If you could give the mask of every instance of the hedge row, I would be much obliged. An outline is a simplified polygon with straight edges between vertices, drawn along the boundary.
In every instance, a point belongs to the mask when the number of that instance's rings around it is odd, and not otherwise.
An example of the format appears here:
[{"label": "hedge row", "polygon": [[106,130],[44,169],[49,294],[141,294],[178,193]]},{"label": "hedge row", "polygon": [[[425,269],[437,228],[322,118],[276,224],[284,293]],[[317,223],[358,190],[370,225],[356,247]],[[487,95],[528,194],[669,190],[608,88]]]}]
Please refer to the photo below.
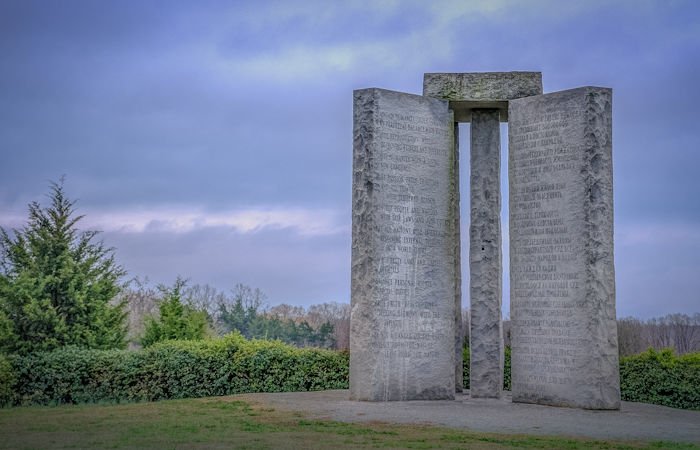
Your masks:
[{"label": "hedge row", "polygon": [[[646,352],[636,355],[625,356],[620,358],[620,370],[621,398],[625,401],[649,403],[678,408],[700,410],[700,351],[679,356],[675,356],[672,349],[665,349],[658,352],[650,347]],[[511,352],[509,346],[505,350],[504,373],[504,390],[511,390]],[[465,389],[469,389],[469,348],[463,350],[463,384]]]},{"label": "hedge row", "polygon": [[49,405],[71,403],[130,402],[166,399],[216,396],[250,392],[272,392],[317,390],[347,388],[349,353],[317,349],[300,349],[282,343],[259,340],[248,341],[239,334],[231,334],[222,338],[199,341],[167,341],[140,351],[114,350],[89,350],[73,348],[13,358],[9,361],[13,364],[11,403],[17,405]]},{"label": "hedge row", "polygon": [[[250,392],[270,392],[348,389],[349,353],[316,349],[300,349],[278,342],[247,340],[239,334],[231,334],[219,339],[199,341],[167,341],[140,351],[113,350],[109,351],[71,348],[19,357],[0,357],[0,404],[29,405],[48,405],[70,403],[126,402],[216,396]],[[669,349],[658,352],[651,349],[641,354],[620,358],[621,393],[623,400],[658,404],[679,408],[700,410],[700,352],[677,356]],[[510,348],[505,349],[504,389],[510,390]],[[464,349],[463,387],[469,389],[469,350]]]},{"label": "hedge row", "polygon": [[673,349],[667,349],[657,352],[651,348],[642,354],[620,357],[620,376],[622,400],[658,404],[678,408],[700,410],[700,352],[696,352],[678,356],[673,355]]}]

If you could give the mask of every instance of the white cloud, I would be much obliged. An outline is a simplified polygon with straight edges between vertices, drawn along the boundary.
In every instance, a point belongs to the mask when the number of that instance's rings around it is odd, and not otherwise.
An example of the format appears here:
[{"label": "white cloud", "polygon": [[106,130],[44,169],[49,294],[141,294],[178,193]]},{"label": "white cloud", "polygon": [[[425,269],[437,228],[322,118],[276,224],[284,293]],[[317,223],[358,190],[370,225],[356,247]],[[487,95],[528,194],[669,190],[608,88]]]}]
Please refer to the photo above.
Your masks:
[{"label": "white cloud", "polygon": [[[222,212],[206,212],[197,208],[179,207],[175,208],[137,209],[102,211],[92,211],[85,209],[81,211],[86,217],[77,225],[82,229],[96,229],[109,232],[114,231],[129,233],[156,232],[177,233],[185,233],[201,229],[218,227],[229,228],[239,233],[249,233],[273,229],[292,229],[302,236],[320,236],[348,232],[349,215],[344,211],[329,209],[318,209],[275,207],[264,207],[234,210]],[[0,218],[0,225],[7,227],[21,227],[26,221],[26,217],[17,213],[12,213]]]},{"label": "white cloud", "polygon": [[290,81],[302,79],[313,79],[335,73],[380,67],[385,68],[419,68],[438,58],[447,58],[451,53],[449,39],[445,36],[437,35],[433,33],[423,33],[362,44],[342,43],[331,45],[297,45],[268,52],[260,52],[250,56],[238,58],[219,57],[215,66],[219,73],[235,73],[251,78],[272,79],[278,81]]}]

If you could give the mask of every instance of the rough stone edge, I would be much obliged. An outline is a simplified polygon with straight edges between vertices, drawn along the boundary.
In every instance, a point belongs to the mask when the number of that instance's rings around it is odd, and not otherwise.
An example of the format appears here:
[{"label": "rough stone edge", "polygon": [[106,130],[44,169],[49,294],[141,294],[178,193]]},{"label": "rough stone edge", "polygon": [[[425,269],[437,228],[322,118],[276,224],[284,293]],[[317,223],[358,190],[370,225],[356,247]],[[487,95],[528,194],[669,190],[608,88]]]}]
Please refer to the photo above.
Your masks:
[{"label": "rough stone edge", "polygon": [[[517,98],[543,94],[542,79],[542,73],[532,71],[511,71],[509,72],[477,72],[455,73],[424,73],[423,86],[423,95],[427,96],[455,101],[505,101]],[[476,95],[476,84],[482,84],[501,77],[501,84],[514,84],[519,86],[515,89],[510,85],[510,92],[507,91],[507,86],[503,86],[500,90],[483,95]],[[468,83],[472,84],[471,88],[464,85]]]},{"label": "rough stone edge", "polygon": [[[359,248],[367,248],[371,240],[371,231],[374,217],[371,205],[367,195],[360,195],[355,186],[368,184],[367,175],[371,172],[373,152],[367,150],[375,145],[374,125],[375,117],[378,107],[378,94],[374,88],[353,91],[353,153],[352,176],[351,253],[351,301],[350,324],[350,350],[349,375],[354,372],[353,368],[357,365],[358,352],[352,350],[356,347],[354,327],[360,319],[356,316],[364,312],[358,300],[371,294],[371,289],[368,283],[359,283],[360,279],[353,274],[369,270],[371,255],[359,252]],[[369,392],[357,377],[349,376],[350,400],[369,400]]]},{"label": "rough stone edge", "polygon": [[[586,164],[582,166],[582,174],[588,188],[585,209],[586,248],[584,252],[589,258],[586,264],[586,303],[595,305],[593,310],[599,314],[591,316],[588,331],[590,336],[594,336],[593,347],[589,356],[592,364],[598,363],[601,370],[595,390],[608,390],[608,394],[602,397],[610,398],[612,402],[591,404],[590,408],[601,409],[620,409],[621,400],[619,374],[619,357],[616,315],[614,254],[614,218],[612,136],[612,88],[586,86],[586,119],[584,131],[585,157]],[[598,358],[607,360],[604,365]],[[608,372],[604,373],[602,368],[607,368]]]}]

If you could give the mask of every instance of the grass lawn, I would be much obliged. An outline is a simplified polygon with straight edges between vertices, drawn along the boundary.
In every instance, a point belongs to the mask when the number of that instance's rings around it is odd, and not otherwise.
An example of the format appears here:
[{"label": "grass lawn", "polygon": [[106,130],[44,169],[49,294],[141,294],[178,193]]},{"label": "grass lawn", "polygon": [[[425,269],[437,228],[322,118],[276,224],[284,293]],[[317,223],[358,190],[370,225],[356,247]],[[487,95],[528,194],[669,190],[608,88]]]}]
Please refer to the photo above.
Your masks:
[{"label": "grass lawn", "polygon": [[558,437],[480,433],[417,425],[361,424],[311,420],[301,414],[271,409],[237,400],[234,396],[208,399],[171,400],[159,402],[104,406],[92,405],[0,409],[0,448],[239,448],[254,449],[277,448],[420,448],[565,448],[569,449],[588,448],[622,449],[627,448],[699,448],[692,445],[663,442],[649,443],[575,439]]}]

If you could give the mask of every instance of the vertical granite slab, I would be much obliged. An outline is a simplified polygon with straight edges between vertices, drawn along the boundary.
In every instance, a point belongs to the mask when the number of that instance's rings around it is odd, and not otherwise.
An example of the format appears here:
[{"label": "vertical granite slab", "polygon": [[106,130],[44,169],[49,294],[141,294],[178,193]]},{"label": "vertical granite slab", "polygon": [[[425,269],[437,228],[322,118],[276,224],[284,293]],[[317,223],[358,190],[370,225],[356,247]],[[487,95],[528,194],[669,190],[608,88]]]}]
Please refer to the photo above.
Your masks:
[{"label": "vertical granite slab", "polygon": [[474,109],[472,113],[471,132],[470,173],[470,250],[469,254],[470,272],[470,303],[471,307],[470,336],[470,393],[473,398],[498,398],[502,397],[504,358],[501,309],[502,301],[502,260],[500,215],[501,207],[500,182],[500,132],[499,111],[495,109]]},{"label": "vertical granite slab", "polygon": [[352,237],[350,365],[350,399],[370,401],[453,399],[455,394],[455,254],[454,205],[456,192],[453,137],[453,116],[446,101],[375,88],[354,91]]},{"label": "vertical granite slab", "polygon": [[454,184],[453,201],[452,205],[454,222],[453,226],[454,232],[454,265],[455,281],[454,290],[455,312],[455,387],[455,392],[459,393],[463,392],[463,343],[464,339],[461,309],[462,309],[461,294],[462,285],[461,270],[461,252],[460,211],[459,170],[459,128],[458,123],[454,123],[454,143],[453,147],[454,155]]},{"label": "vertical granite slab", "polygon": [[612,89],[597,87],[584,87],[514,100],[509,103],[509,140],[512,385],[513,401],[595,409],[620,409],[620,396],[616,318],[613,243],[612,102]]}]

